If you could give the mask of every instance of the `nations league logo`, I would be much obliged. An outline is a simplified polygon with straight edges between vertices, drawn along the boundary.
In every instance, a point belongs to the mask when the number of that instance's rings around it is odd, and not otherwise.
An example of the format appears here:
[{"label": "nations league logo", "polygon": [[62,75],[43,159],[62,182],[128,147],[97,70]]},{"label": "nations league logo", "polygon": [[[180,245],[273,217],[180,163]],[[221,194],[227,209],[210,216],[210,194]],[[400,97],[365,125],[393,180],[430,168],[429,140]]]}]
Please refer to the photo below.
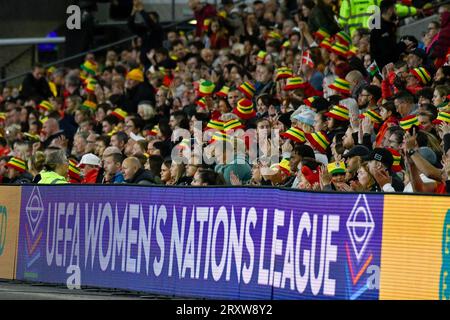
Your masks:
[{"label": "nations league logo", "polygon": [[41,254],[39,250],[37,250],[39,244],[43,233],[42,229],[39,233],[39,227],[43,214],[44,209],[41,195],[39,191],[38,187],[34,187],[27,204],[26,208],[25,208],[27,216],[27,223],[25,223],[26,241],[26,266],[28,270],[34,265],[36,261],[40,258]]},{"label": "nations league logo", "polygon": [[374,255],[372,251],[367,249],[370,244],[375,228],[375,224],[371,210],[365,195],[361,194],[357,199],[346,223],[347,229],[351,244],[351,251],[348,242],[345,242],[345,246],[347,259],[346,273],[347,283],[347,295],[350,300],[355,300],[365,292],[370,289],[378,289],[378,281],[371,278],[378,278],[378,272],[366,279],[365,274],[376,270],[371,265]]},{"label": "nations league logo", "polygon": [[6,242],[7,221],[7,210],[6,206],[0,206],[0,257],[3,254]]}]

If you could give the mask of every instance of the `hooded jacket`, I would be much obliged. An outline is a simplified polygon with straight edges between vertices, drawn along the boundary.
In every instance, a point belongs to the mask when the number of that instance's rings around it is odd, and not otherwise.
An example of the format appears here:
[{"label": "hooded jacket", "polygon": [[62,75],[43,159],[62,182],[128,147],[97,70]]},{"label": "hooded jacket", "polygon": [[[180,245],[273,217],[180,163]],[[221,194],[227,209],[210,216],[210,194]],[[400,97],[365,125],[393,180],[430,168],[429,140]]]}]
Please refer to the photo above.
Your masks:
[{"label": "hooded jacket", "polygon": [[133,184],[148,185],[155,184],[155,178],[153,174],[148,170],[147,170],[140,168],[135,174],[132,179],[126,179],[125,182],[128,183]]}]

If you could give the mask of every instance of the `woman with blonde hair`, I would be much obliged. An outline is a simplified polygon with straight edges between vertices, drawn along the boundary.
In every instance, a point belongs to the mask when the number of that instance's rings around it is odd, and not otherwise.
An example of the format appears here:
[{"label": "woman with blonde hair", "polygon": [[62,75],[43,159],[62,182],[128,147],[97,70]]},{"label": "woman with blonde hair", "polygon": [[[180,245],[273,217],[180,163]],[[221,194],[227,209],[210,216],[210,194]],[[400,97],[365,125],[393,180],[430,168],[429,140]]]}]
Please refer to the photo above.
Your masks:
[{"label": "woman with blonde hair", "polygon": [[351,185],[352,189],[355,191],[365,192],[370,191],[376,191],[377,189],[377,185],[376,181],[369,171],[368,164],[368,162],[363,162],[357,172],[358,182],[354,181]]}]

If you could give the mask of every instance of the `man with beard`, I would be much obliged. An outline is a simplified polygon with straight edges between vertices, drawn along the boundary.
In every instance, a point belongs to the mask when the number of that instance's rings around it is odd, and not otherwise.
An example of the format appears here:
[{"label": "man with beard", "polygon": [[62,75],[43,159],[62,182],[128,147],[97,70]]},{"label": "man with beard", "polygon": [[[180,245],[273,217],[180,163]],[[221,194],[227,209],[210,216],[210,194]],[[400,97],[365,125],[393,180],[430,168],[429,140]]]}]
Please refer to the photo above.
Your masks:
[{"label": "man with beard", "polygon": [[358,105],[360,112],[360,114],[365,112],[369,110],[375,110],[378,108],[377,105],[377,101],[380,99],[381,95],[381,89],[377,86],[373,85],[369,85],[365,87],[364,87],[358,97]]}]

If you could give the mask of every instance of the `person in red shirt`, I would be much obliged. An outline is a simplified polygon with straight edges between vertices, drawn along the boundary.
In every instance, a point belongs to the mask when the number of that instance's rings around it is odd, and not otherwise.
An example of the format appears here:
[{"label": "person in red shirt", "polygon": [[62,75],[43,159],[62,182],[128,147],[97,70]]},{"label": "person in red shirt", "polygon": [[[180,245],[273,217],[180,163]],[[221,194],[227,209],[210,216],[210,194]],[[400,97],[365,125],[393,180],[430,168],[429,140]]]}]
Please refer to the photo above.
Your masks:
[{"label": "person in red shirt", "polygon": [[91,153],[90,153],[83,155],[83,157],[77,167],[81,168],[81,173],[83,178],[81,182],[81,184],[87,184],[96,183],[98,174],[99,174],[99,170],[101,165],[101,160],[95,155]]},{"label": "person in red shirt", "polygon": [[199,0],[189,0],[188,4],[190,9],[194,12],[194,16],[196,21],[196,36],[201,38],[205,30],[204,27],[204,21],[205,19],[215,17],[217,14],[215,7],[210,4],[206,3],[201,3],[201,1]]}]

